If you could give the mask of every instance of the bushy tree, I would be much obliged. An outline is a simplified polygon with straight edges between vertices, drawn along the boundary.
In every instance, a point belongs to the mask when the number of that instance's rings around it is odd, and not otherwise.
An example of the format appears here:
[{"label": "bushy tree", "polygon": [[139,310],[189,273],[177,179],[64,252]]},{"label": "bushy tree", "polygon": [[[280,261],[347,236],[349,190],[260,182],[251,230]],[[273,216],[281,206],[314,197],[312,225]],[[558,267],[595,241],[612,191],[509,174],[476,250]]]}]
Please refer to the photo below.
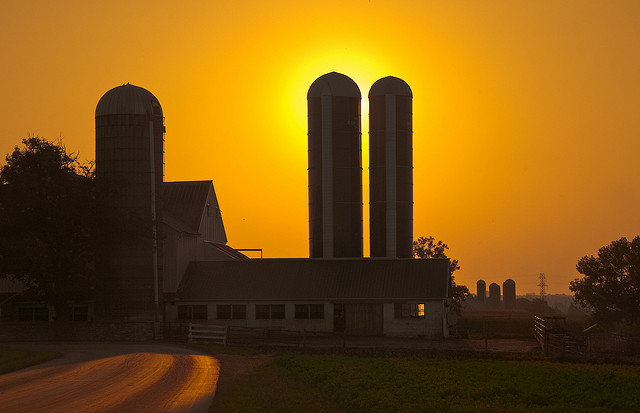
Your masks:
[{"label": "bushy tree", "polygon": [[0,169],[0,277],[12,277],[22,282],[27,289],[24,294],[34,299],[53,305],[59,319],[65,318],[68,300],[91,300],[95,285],[94,275],[96,212],[96,198],[92,164],[79,163],[77,154],[67,152],[62,142],[52,143],[38,136],[22,140],[23,147],[16,146],[13,152],[6,156],[6,162]]},{"label": "bushy tree", "polygon": [[570,290],[575,294],[574,298],[577,303],[590,310],[595,318],[602,321],[617,321],[622,320],[636,324],[640,322],[640,236],[636,236],[631,242],[623,237],[599,249],[597,256],[584,256],[578,261],[576,268],[583,277],[577,278],[570,282]]},{"label": "bushy tree", "polygon": [[[432,237],[419,237],[418,240],[413,242],[413,246],[414,256],[419,259],[434,258],[450,258],[445,254],[449,247],[445,243]],[[459,316],[464,303],[471,295],[469,289],[464,285],[456,285],[453,273],[460,268],[458,259],[450,259],[450,263],[449,267],[451,276],[450,287],[450,291],[451,305]]]}]

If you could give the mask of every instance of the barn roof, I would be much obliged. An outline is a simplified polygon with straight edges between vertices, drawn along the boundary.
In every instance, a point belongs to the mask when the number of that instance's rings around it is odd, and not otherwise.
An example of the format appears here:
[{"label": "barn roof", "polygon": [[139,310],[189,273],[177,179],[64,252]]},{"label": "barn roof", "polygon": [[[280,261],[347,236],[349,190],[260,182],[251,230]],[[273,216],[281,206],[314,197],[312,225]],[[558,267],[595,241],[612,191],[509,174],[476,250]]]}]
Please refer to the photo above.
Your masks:
[{"label": "barn roof", "polygon": [[407,300],[442,299],[447,298],[449,279],[449,259],[261,259],[259,260],[227,261],[200,261],[190,263],[178,291],[178,299],[206,301],[236,301],[347,300],[409,299]]},{"label": "barn roof", "polygon": [[207,249],[207,256],[214,256],[214,258],[208,258],[206,259],[221,260],[248,260],[249,258],[245,255],[229,246],[225,244],[208,241],[204,241],[205,245]]},{"label": "barn roof", "polygon": [[207,181],[189,181],[167,182],[163,182],[163,206],[165,213],[185,224],[192,233],[198,233],[209,190],[214,186],[211,180]]}]

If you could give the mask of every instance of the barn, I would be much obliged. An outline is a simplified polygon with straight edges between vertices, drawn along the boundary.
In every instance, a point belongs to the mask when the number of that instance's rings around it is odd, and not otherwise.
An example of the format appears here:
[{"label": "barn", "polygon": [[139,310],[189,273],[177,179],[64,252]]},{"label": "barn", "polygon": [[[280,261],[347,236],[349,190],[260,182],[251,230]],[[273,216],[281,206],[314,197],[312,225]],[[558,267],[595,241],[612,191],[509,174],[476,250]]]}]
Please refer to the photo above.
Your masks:
[{"label": "barn", "polygon": [[441,339],[447,335],[447,306],[449,261],[445,259],[420,260],[408,259],[365,259],[272,259],[217,261],[194,261],[189,264],[174,301],[165,303],[166,316],[171,320],[208,322],[225,325],[261,328],[274,328],[340,333],[363,336],[416,336]]}]

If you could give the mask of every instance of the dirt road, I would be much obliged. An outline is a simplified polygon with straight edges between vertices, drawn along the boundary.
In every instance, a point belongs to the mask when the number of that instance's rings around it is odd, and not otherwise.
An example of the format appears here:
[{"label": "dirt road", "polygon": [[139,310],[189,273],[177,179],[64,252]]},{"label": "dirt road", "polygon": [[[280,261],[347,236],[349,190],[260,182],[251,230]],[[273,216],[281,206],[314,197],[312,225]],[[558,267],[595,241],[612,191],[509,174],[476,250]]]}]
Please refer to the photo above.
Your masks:
[{"label": "dirt road", "polygon": [[25,344],[18,347],[36,350],[52,350],[62,352],[64,357],[26,369],[0,376],[0,411],[5,412],[168,412],[206,412],[213,398],[219,373],[219,362],[213,358],[182,347],[166,345],[140,344],[75,344]]}]

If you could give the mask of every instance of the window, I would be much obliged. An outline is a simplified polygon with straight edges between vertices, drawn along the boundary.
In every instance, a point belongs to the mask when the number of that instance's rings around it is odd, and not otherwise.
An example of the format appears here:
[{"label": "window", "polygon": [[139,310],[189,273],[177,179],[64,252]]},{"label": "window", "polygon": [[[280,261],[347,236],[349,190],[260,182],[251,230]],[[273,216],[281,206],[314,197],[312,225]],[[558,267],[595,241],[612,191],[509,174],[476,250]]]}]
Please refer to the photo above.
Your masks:
[{"label": "window", "polygon": [[272,304],[271,307],[271,319],[285,319],[285,305],[283,304]]},{"label": "window", "polygon": [[262,304],[264,305],[256,305],[256,319],[269,319],[270,317],[270,305],[266,305]]},{"label": "window", "polygon": [[285,304],[256,304],[256,319],[285,319]]},{"label": "window", "polygon": [[178,305],[178,319],[183,321],[200,320],[207,320],[207,305]]},{"label": "window", "polygon": [[308,317],[309,305],[307,304],[296,304],[295,307],[295,318],[298,319],[307,319]]},{"label": "window", "polygon": [[243,305],[232,305],[232,319],[246,319],[246,305],[242,304]]},{"label": "window", "polygon": [[246,306],[244,303],[239,305],[217,305],[216,308],[217,315],[217,319],[224,319],[222,320],[231,319],[246,319]]},{"label": "window", "polygon": [[295,304],[295,319],[324,319],[324,304]]},{"label": "window", "polygon": [[89,310],[88,306],[74,306],[70,308],[70,312],[69,317],[70,321],[88,321],[89,317]]},{"label": "window", "polygon": [[313,319],[324,319],[324,305],[322,304],[311,304],[310,307],[310,318]]},{"label": "window", "polygon": [[217,305],[217,319],[231,319],[231,305]]},{"label": "window", "polygon": [[49,321],[49,309],[46,307],[26,307],[18,309],[18,321]]},{"label": "window", "polygon": [[395,318],[424,318],[425,315],[424,310],[424,303],[396,303],[394,306],[394,314]]},{"label": "window", "polygon": [[192,308],[192,319],[195,320],[206,320],[208,319],[207,314],[207,305],[193,305]]}]

